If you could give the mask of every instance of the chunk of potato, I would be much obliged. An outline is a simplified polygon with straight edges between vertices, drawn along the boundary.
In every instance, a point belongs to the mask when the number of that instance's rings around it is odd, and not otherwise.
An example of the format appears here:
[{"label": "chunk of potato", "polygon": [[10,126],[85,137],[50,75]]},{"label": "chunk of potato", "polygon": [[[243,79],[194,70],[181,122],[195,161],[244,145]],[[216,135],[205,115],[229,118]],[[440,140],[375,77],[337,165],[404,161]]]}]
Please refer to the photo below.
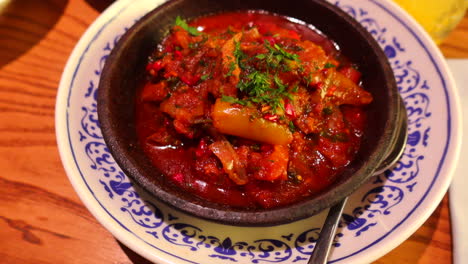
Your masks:
[{"label": "chunk of potato", "polygon": [[218,98],[214,105],[212,113],[213,124],[216,129],[222,133],[271,144],[276,145],[288,145],[292,140],[292,135],[287,126],[279,124],[274,122],[268,121],[261,117],[255,117],[256,114],[258,116],[257,110],[249,107],[233,105]]}]

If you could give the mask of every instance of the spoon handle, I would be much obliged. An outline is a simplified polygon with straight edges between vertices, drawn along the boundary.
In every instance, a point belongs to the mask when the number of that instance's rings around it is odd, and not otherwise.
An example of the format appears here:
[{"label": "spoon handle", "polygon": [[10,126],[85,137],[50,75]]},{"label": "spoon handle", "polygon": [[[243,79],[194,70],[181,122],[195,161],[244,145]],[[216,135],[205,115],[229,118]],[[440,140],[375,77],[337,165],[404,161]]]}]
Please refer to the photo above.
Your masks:
[{"label": "spoon handle", "polygon": [[333,241],[340,217],[343,211],[345,205],[348,198],[346,197],[338,203],[329,209],[327,217],[320,233],[319,238],[315,246],[311,257],[308,262],[308,264],[323,264],[327,263],[327,261],[332,241]]}]

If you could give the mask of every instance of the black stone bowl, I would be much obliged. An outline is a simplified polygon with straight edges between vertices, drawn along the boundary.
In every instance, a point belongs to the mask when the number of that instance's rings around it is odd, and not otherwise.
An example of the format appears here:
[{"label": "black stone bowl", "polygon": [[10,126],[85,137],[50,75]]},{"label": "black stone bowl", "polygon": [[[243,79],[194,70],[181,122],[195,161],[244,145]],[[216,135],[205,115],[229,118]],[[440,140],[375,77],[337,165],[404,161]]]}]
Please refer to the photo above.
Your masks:
[{"label": "black stone bowl", "polygon": [[[403,146],[395,146],[399,129],[402,125],[401,109],[402,105],[391,69],[384,53],[370,34],[357,22],[338,8],[324,1],[316,0],[300,0],[292,2],[281,0],[251,0],[247,1],[235,0],[176,0],[167,2],[149,13],[132,26],[120,40],[107,59],[100,81],[98,93],[98,116],[104,138],[114,158],[126,174],[161,201],[184,212],[206,219],[226,224],[253,226],[266,226],[290,222],[308,217],[328,208],[352,193],[372,175],[390,152]],[[355,159],[345,170],[336,182],[325,190],[302,201],[283,207],[268,209],[249,210],[240,208],[233,208],[208,202],[179,189],[164,178],[145,155],[137,140],[134,117],[135,90],[141,83],[149,55],[167,34],[177,15],[189,19],[220,12],[235,10],[262,10],[301,20],[314,26],[338,44],[343,54],[358,66],[362,74],[363,87],[372,93],[374,100],[368,107],[368,124],[359,150]]]}]

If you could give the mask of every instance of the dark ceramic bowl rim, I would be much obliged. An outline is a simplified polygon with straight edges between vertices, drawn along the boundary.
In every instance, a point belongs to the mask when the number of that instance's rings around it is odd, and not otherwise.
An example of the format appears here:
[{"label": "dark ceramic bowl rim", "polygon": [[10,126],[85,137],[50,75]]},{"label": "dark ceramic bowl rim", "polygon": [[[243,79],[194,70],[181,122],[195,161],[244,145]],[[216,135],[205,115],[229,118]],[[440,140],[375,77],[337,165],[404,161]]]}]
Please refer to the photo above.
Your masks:
[{"label": "dark ceramic bowl rim", "polygon": [[393,73],[384,53],[370,34],[357,22],[337,7],[323,1],[311,0],[315,4],[319,5],[334,13],[355,29],[368,43],[372,51],[376,54],[390,93],[388,104],[388,114],[384,130],[378,142],[380,148],[369,156],[365,166],[361,166],[354,174],[333,188],[316,196],[312,199],[307,199],[297,203],[284,207],[255,211],[216,207],[198,202],[189,201],[147,180],[146,173],[138,161],[132,158],[132,150],[137,146],[128,146],[126,141],[120,139],[115,131],[115,121],[110,118],[109,109],[112,102],[108,98],[112,86],[110,81],[116,68],[113,63],[128,46],[132,39],[136,37],[139,31],[146,27],[148,23],[166,9],[185,1],[186,0],[175,0],[167,2],[150,12],[141,19],[124,34],[118,42],[107,59],[102,73],[98,91],[98,116],[104,139],[114,158],[124,172],[158,199],[179,210],[205,219],[227,224],[251,226],[266,226],[286,223],[302,219],[315,214],[333,205],[356,190],[379,166],[386,156],[394,148],[403,146],[395,146],[399,124],[401,103],[399,97]]}]

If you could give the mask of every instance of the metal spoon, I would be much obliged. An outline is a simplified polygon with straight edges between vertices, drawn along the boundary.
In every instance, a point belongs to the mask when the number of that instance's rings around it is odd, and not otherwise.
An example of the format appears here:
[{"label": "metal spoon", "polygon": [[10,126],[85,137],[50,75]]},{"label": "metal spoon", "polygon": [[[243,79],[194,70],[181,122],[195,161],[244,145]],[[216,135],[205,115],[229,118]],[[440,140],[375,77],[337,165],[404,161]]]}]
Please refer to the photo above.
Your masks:
[{"label": "metal spoon", "polygon": [[[348,198],[348,196],[330,208],[327,217],[323,226],[316,244],[308,263],[309,264],[323,264],[327,263],[330,250],[342,213]],[[402,100],[401,99],[400,121],[399,119],[400,124],[399,133],[392,151],[380,165],[378,169],[373,174],[374,176],[382,173],[394,166],[404,152],[404,147],[406,144],[408,134],[407,127],[407,117],[405,108]]]}]

